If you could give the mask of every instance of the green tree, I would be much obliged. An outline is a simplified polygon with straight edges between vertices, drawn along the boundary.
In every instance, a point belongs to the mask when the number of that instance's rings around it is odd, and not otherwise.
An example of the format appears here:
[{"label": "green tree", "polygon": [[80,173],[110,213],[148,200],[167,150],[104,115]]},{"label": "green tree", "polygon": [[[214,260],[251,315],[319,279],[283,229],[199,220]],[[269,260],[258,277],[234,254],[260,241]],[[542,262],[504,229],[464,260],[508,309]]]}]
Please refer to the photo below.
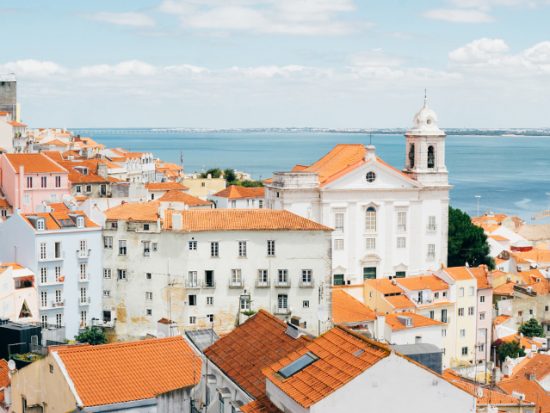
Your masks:
[{"label": "green tree", "polygon": [[224,177],[229,185],[234,184],[237,182],[237,177],[235,173],[235,170],[230,168],[228,168],[223,171],[223,173]]},{"label": "green tree", "polygon": [[86,327],[81,333],[75,336],[75,340],[81,343],[88,343],[92,345],[105,344],[107,341],[107,339],[104,332],[101,328],[97,327]]},{"label": "green tree", "polygon": [[201,173],[201,178],[207,178],[209,174],[212,178],[220,178],[222,175],[223,174],[221,169],[219,168],[210,168],[205,172]]},{"label": "green tree", "polygon": [[489,255],[490,249],[487,241],[487,237],[484,233],[483,229],[473,224],[469,215],[458,209],[449,207],[448,255],[448,266],[462,266],[467,263],[471,266],[487,265],[490,269],[494,269],[494,261]]},{"label": "green tree", "polygon": [[525,357],[525,351],[520,346],[519,342],[514,341],[512,342],[502,342],[497,348],[497,354],[501,363],[508,357],[512,358]]},{"label": "green tree", "polygon": [[244,187],[263,187],[263,183],[262,181],[250,180],[240,181],[240,185]]},{"label": "green tree", "polygon": [[519,329],[520,333],[527,337],[543,337],[545,336],[543,327],[535,318],[531,318],[531,319],[521,325]]}]

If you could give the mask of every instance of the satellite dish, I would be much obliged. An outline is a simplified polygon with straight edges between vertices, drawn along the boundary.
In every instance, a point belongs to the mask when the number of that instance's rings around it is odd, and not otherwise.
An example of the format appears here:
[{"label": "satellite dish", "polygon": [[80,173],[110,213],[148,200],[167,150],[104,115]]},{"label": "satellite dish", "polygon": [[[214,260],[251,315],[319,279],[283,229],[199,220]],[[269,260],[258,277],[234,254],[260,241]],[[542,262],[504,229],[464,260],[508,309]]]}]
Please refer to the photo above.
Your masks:
[{"label": "satellite dish", "polygon": [[11,372],[12,371],[16,370],[16,364],[14,360],[10,359],[7,364],[8,364],[8,368]]}]

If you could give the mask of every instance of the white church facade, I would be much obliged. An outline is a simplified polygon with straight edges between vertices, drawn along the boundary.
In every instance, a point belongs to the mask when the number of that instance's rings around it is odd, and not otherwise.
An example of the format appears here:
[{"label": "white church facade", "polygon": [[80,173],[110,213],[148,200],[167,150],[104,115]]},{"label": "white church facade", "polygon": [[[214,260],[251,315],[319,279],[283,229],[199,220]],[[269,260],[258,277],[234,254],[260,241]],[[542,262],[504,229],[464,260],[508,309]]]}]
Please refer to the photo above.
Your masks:
[{"label": "white church facade", "polygon": [[447,245],[449,194],[448,174],[445,164],[445,134],[437,125],[437,115],[425,104],[414,118],[413,127],[406,132],[405,165],[403,170],[396,169],[376,156],[375,147],[358,144],[339,144],[318,161],[309,166],[297,165],[289,172],[275,172],[271,181],[266,184],[265,198],[267,208],[288,210],[334,229],[332,236],[332,278],[335,285],[360,283],[364,278],[403,277],[438,269],[447,262]]}]

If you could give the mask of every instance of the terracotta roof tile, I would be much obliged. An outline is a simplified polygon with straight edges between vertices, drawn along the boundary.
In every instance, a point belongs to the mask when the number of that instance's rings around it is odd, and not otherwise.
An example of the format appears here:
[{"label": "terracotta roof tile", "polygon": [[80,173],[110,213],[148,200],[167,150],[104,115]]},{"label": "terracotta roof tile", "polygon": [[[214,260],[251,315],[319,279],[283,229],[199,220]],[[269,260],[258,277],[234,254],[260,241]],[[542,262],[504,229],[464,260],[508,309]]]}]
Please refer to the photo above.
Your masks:
[{"label": "terracotta roof tile", "polygon": [[248,403],[248,404],[242,406],[240,410],[244,413],[282,413],[270,400],[268,396],[263,396],[258,399]]},{"label": "terracotta roof tile", "polygon": [[415,305],[407,296],[403,295],[398,295],[394,296],[385,296],[384,298],[393,308],[398,309],[409,309],[415,308]]},{"label": "terracotta roof tile", "polygon": [[137,221],[156,222],[160,216],[158,212],[160,203],[157,200],[152,202],[143,202],[139,203],[131,202],[125,202],[115,207],[109,209],[104,212],[107,220],[120,220]]},{"label": "terracotta roof tile", "polygon": [[45,213],[33,213],[23,214],[22,216],[30,225],[34,227],[28,218],[37,217],[44,218],[45,222],[45,230],[60,230],[64,228],[76,229],[76,223],[69,227],[65,227],[62,225],[62,221],[69,221],[74,222],[71,216],[80,215],[84,217],[84,226],[87,228],[97,228],[100,226],[88,218],[84,212],[80,211],[71,211],[67,209],[65,210],[60,209]]},{"label": "terracotta roof tile", "polygon": [[213,196],[226,198],[231,199],[256,198],[264,198],[265,187],[246,187],[234,185],[231,185],[226,188],[220,191],[213,195]]},{"label": "terracotta roof tile", "polygon": [[333,289],[332,296],[332,315],[334,324],[363,322],[375,320],[376,316],[376,313],[368,307],[341,289]]},{"label": "terracotta roof tile", "polygon": [[530,374],[534,374],[536,379],[540,381],[546,378],[550,373],[550,354],[535,353],[537,354],[533,354],[532,358],[526,358],[527,362],[521,365],[519,369],[514,369],[511,379],[526,377]]},{"label": "terracotta roof tile", "polygon": [[445,268],[444,270],[450,277],[456,281],[469,280],[473,279],[474,277],[471,272],[470,272],[468,267],[463,266],[461,267],[453,267]]},{"label": "terracotta roof tile", "polygon": [[[263,369],[265,376],[276,386],[303,407],[308,408],[341,387],[390,354],[390,349],[386,346],[353,333],[349,330],[338,326],[320,336],[303,348],[288,355],[277,362]],[[318,359],[298,372],[285,379],[277,372],[307,353],[314,354]]]},{"label": "terracotta roof tile", "polygon": [[513,296],[515,283],[513,282],[507,282],[507,283],[500,285],[500,286],[493,289],[493,294],[497,295],[506,296]]},{"label": "terracotta roof tile", "polygon": [[439,291],[446,290],[449,288],[448,284],[439,278],[433,275],[427,275],[425,276],[415,276],[404,278],[400,278],[396,280],[399,286],[400,286],[411,291],[423,290],[425,289],[435,291]]},{"label": "terracotta roof tile", "polygon": [[526,400],[529,402],[535,403],[537,407],[535,410],[538,413],[550,413],[550,395],[538,382],[524,378],[516,378],[518,379],[504,380],[499,383],[498,386],[505,391],[510,394],[517,392],[525,395]]},{"label": "terracotta roof tile", "polygon": [[397,282],[394,283],[393,281],[386,278],[382,278],[378,279],[374,279],[364,280],[364,284],[380,292],[385,295],[388,294],[404,294],[404,290],[397,285]]},{"label": "terracotta roof tile", "polygon": [[201,380],[201,361],[181,336],[161,339],[156,339],[91,346],[68,346],[53,350],[62,361],[84,406],[96,406],[151,398],[170,391],[195,385]]},{"label": "terracotta roof tile", "polygon": [[505,315],[500,315],[496,317],[495,318],[493,321],[493,325],[499,325],[504,323],[510,320],[511,316]]},{"label": "terracotta roof tile", "polygon": [[150,191],[160,191],[177,190],[181,191],[188,190],[189,188],[180,183],[176,182],[150,182],[145,184],[146,189]]},{"label": "terracotta roof tile", "polygon": [[9,374],[8,362],[4,359],[0,359],[0,388],[7,387],[8,387],[10,383]]},{"label": "terracotta roof tile", "polygon": [[219,339],[212,345],[204,350],[204,354],[238,385],[254,398],[260,398],[265,395],[265,379],[261,370],[290,353],[304,347],[311,340],[303,336],[298,339],[293,338],[286,334],[287,327],[285,323],[264,310],[260,310],[259,312],[228,334]]},{"label": "terracotta roof tile", "polygon": [[[393,331],[398,331],[406,329],[416,328],[427,327],[431,326],[444,325],[442,322],[435,320],[429,318],[415,313],[409,312],[401,312],[403,313],[391,314],[386,315],[386,323],[390,326]],[[399,317],[407,317],[411,319],[412,325],[408,327],[400,321]]]},{"label": "terracotta roof tile", "polygon": [[18,174],[20,166],[24,166],[25,173],[67,173],[67,171],[60,165],[48,157],[40,153],[34,154],[3,154]]},{"label": "terracotta roof tile", "polygon": [[530,349],[532,348],[533,344],[537,349],[542,347],[542,344],[530,338],[516,334],[512,334],[512,335],[501,337],[498,341],[510,343],[511,342],[518,342],[522,348],[531,350]]},{"label": "terracotta roof tile", "polygon": [[179,190],[168,190],[163,196],[158,199],[159,201],[164,202],[176,202],[183,203],[190,206],[210,206],[213,204],[209,201],[206,201]]}]

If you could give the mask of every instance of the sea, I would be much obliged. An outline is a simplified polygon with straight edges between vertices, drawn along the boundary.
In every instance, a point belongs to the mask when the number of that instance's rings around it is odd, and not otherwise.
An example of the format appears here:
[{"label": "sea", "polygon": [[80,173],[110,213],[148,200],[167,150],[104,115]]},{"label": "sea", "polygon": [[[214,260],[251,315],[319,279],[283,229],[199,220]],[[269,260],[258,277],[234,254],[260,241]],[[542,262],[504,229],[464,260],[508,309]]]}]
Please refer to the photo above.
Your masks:
[{"label": "sea", "polygon": [[[162,160],[179,164],[182,158],[186,174],[211,168],[232,168],[249,173],[255,179],[264,179],[272,176],[273,171],[288,171],[296,164],[310,164],[320,158],[335,145],[341,143],[375,144],[378,156],[399,169],[403,168],[405,159],[405,139],[403,135],[332,132],[294,131],[196,131],[165,129],[81,129],[73,131],[89,137],[109,147],[121,147],[133,151],[149,151]],[[450,183],[453,187],[450,194],[452,206],[462,209],[472,215],[489,212],[517,215],[531,223],[549,223],[548,219],[534,221],[533,217],[542,211],[550,209],[550,136],[523,136],[449,135],[446,139],[446,160]]]}]

